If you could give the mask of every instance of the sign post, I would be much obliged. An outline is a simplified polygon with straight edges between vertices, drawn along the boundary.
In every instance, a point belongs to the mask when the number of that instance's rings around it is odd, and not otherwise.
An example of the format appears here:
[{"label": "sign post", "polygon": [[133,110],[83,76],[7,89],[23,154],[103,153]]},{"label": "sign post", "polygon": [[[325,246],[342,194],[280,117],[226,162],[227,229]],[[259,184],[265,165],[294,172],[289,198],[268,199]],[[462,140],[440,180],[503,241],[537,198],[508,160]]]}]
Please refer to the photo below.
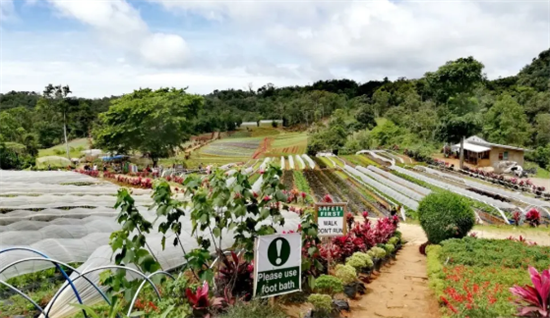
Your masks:
[{"label": "sign post", "polygon": [[347,203],[315,203],[315,218],[318,225],[318,237],[327,237],[342,236],[346,234],[347,230],[345,218],[346,210]]},{"label": "sign post", "polygon": [[301,235],[297,233],[281,235],[281,234],[261,236],[255,241],[254,291],[254,297],[258,297],[262,298],[291,293],[301,290]]}]

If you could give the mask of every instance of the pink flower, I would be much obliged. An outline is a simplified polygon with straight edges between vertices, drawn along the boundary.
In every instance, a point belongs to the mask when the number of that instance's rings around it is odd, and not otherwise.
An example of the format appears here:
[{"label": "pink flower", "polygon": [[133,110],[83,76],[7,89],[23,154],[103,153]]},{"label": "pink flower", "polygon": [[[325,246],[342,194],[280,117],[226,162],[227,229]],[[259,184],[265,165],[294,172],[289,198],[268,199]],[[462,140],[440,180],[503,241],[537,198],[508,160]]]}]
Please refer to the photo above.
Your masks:
[{"label": "pink flower", "polygon": [[267,202],[268,201],[270,200],[270,197],[266,195],[265,197],[264,195],[263,201]]},{"label": "pink flower", "polygon": [[265,172],[265,170],[261,169],[260,168],[259,172],[262,176]]},{"label": "pink flower", "polygon": [[550,317],[550,312],[549,308],[550,302],[550,270],[543,270],[542,275],[533,267],[529,267],[530,276],[534,287],[527,285],[523,287],[516,285],[510,289],[510,292],[519,297],[519,304],[524,303],[528,305],[519,307],[519,316],[530,316],[537,313],[543,317]]},{"label": "pink flower", "polygon": [[257,196],[259,195],[255,192],[252,193],[255,198],[259,197]]},{"label": "pink flower", "polygon": [[366,218],[368,217],[368,211],[363,211],[362,214],[363,217]]},{"label": "pink flower", "polygon": [[307,198],[306,197],[306,193],[305,192],[301,192],[301,194],[300,194],[303,199]]},{"label": "pink flower", "polygon": [[328,203],[332,203],[333,201],[332,197],[330,195],[326,194],[323,198],[323,202]]}]

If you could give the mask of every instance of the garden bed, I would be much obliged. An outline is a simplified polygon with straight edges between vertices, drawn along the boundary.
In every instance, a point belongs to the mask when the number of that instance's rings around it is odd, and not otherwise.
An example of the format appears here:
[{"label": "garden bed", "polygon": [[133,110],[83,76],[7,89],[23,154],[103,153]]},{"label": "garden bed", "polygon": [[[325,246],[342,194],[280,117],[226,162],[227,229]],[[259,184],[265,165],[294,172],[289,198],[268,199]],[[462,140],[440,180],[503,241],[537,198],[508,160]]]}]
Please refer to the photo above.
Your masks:
[{"label": "garden bed", "polygon": [[445,241],[440,245],[428,246],[428,273],[430,285],[441,303],[443,314],[451,318],[474,317],[511,317],[516,315],[517,309],[513,302],[514,298],[509,289],[516,284],[523,285],[530,284],[530,278],[527,269],[530,265],[541,271],[550,267],[550,247],[534,246],[528,243],[514,240],[499,240],[477,239],[470,236],[460,240],[454,239]]}]

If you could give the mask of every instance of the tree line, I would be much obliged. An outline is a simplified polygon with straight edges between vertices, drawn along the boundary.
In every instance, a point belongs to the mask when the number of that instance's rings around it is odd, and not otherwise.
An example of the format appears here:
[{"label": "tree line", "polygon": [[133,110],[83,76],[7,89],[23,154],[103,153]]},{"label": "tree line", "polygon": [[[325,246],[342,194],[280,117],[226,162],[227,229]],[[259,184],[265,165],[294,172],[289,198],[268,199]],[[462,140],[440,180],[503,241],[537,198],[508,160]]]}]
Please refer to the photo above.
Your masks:
[{"label": "tree line", "polygon": [[[458,142],[462,136],[478,135],[492,142],[532,148],[531,158],[544,167],[550,164],[550,49],[542,52],[514,76],[489,81],[483,73],[484,65],[472,57],[462,58],[447,63],[418,79],[406,79],[371,81],[362,84],[348,79],[320,81],[304,86],[276,87],[270,83],[259,88],[218,90],[202,96],[187,93],[186,89],[141,89],[125,95],[91,99],[72,97],[68,87],[48,85],[43,93],[29,92],[11,92],[0,95],[0,150],[0,158],[5,158],[7,148],[19,158],[23,156],[36,156],[37,149],[50,147],[64,142],[64,125],[69,139],[92,136],[97,146],[116,152],[136,150],[157,157],[168,156],[171,149],[192,135],[209,132],[234,130],[241,122],[265,119],[282,119],[283,126],[302,127],[311,133],[308,152],[329,151],[349,153],[365,148],[397,146],[428,155],[445,143]],[[175,131],[169,135],[162,129],[167,127]],[[149,135],[158,135],[147,141]]]}]

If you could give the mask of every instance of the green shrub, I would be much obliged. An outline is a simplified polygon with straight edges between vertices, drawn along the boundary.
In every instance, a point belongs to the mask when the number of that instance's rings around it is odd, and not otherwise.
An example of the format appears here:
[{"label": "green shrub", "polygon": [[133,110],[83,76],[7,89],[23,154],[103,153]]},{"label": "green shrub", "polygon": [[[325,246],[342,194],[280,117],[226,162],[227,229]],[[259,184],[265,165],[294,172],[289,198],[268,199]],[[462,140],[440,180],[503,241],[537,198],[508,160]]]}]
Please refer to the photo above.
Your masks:
[{"label": "green shrub", "polygon": [[343,292],[343,283],[341,279],[337,277],[329,275],[322,275],[315,279],[314,287],[314,291],[317,293],[325,294],[333,296],[335,294]]},{"label": "green shrub", "polygon": [[371,256],[366,253],[358,252],[355,253],[351,256],[354,257],[362,258],[365,263],[365,267],[368,268],[372,268],[374,265],[373,261]]},{"label": "green shrub", "polygon": [[391,244],[395,246],[396,245],[400,242],[400,238],[399,238],[395,236],[391,237],[388,241],[388,244]]},{"label": "green shrub", "polygon": [[[318,314],[318,316],[322,316],[330,314],[332,310],[332,299],[329,295],[319,294],[313,294],[308,297],[308,302],[309,302],[313,305],[315,310]],[[255,316],[253,317],[257,317],[259,316]]]},{"label": "green shrub", "polygon": [[548,269],[550,266],[550,247],[546,246],[531,246],[524,243],[510,240],[486,239],[478,239],[470,237],[465,237],[462,239],[453,239],[443,242],[439,260],[450,265],[485,266],[489,266],[498,265],[504,268],[521,269],[527,270],[528,266],[532,266],[540,270]]},{"label": "green shrub", "polygon": [[357,279],[357,274],[355,268],[351,266],[347,265],[338,264],[335,269],[335,276],[342,280],[343,284],[347,285],[348,284],[355,282]]},{"label": "green shrub", "polygon": [[[239,302],[233,306],[229,307],[229,309],[223,314],[217,317],[222,318],[236,318],[251,317],[274,318],[285,318],[288,316],[279,308],[275,308],[271,306],[264,300],[253,300],[249,302]],[[176,316],[179,317],[185,317],[183,316]],[[174,317],[173,315],[168,317]]]},{"label": "green shrub", "polygon": [[420,202],[418,210],[420,223],[428,238],[429,242],[434,244],[438,244],[442,241],[452,238],[462,238],[471,230],[475,223],[475,214],[471,207],[461,196],[448,191],[444,191],[439,193],[433,193],[427,196]]},{"label": "green shrub", "polygon": [[386,251],[383,248],[377,247],[373,247],[366,253],[369,255],[373,258],[383,259],[386,255]]},{"label": "green shrub", "polygon": [[395,249],[395,246],[392,244],[386,244],[385,243],[384,248],[387,254],[391,254]]},{"label": "green shrub", "polygon": [[[351,266],[357,270],[359,272],[365,269],[369,269],[374,267],[374,263],[372,259],[372,256],[366,253],[357,252],[347,259],[346,264],[347,265]],[[376,254],[376,249],[375,252]]]}]

